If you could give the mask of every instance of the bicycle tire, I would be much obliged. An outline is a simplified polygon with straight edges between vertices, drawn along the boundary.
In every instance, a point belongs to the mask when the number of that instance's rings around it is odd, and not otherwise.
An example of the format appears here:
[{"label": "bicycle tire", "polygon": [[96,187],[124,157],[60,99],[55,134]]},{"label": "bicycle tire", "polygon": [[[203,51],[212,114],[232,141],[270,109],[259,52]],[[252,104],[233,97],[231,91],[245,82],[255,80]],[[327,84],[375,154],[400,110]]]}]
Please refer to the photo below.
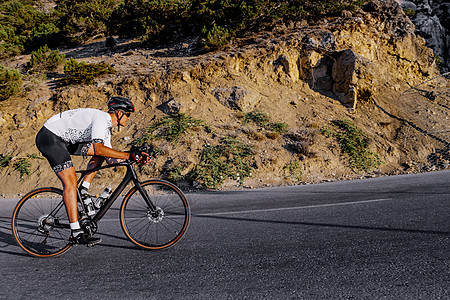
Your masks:
[{"label": "bicycle tire", "polygon": [[159,216],[152,216],[145,201],[136,187],[132,188],[123,199],[120,210],[120,218],[121,226],[127,238],[136,245],[145,249],[152,250],[165,249],[177,243],[184,235],[188,227],[190,220],[190,212],[189,205],[184,194],[174,185],[169,182],[157,179],[153,179],[141,183],[142,188],[146,191],[154,205],[158,208]]},{"label": "bicycle tire", "polygon": [[15,208],[12,217],[12,230],[15,240],[22,249],[33,256],[42,257],[51,257],[61,255],[70,249],[72,245],[68,242],[71,232],[68,218],[63,200],[63,190],[55,188],[48,187],[34,190],[25,195],[18,203]]}]

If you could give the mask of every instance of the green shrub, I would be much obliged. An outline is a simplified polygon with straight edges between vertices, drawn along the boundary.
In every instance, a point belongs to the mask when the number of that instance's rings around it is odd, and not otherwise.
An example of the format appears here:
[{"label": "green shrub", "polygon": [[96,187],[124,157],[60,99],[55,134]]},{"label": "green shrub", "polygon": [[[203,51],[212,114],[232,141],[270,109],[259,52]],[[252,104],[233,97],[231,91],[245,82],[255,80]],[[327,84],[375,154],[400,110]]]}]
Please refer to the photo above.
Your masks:
[{"label": "green shrub", "polygon": [[58,38],[60,30],[55,23],[48,22],[48,23],[39,24],[34,27],[31,31],[30,35],[29,35],[25,44],[26,51],[31,51],[39,48],[44,45],[46,46],[48,45],[57,46],[59,38]]},{"label": "green shrub", "polygon": [[229,30],[226,29],[222,27],[215,24],[212,27],[209,31],[205,26],[202,32],[205,37],[202,44],[203,48],[207,50],[213,50],[220,49],[224,46],[229,43],[231,35],[229,31]]},{"label": "green shrub", "polygon": [[3,59],[20,54],[24,49],[15,33],[15,28],[9,24],[1,24],[4,23],[0,21],[0,40],[3,41],[0,45],[0,59]]},{"label": "green shrub", "polygon": [[110,35],[109,25],[108,25],[111,15],[118,4],[123,1],[115,0],[83,0],[79,1],[67,0],[59,0],[55,13],[58,17],[59,26],[62,32],[71,42],[82,43],[87,41],[98,35]]},{"label": "green shrub", "polygon": [[30,73],[43,72],[56,70],[55,69],[64,62],[64,55],[60,54],[59,50],[52,50],[46,45],[38,49],[38,50],[31,53],[30,61],[27,64],[27,68]]},{"label": "green shrub", "polygon": [[271,122],[269,117],[266,113],[255,111],[253,112],[245,113],[244,116],[243,124],[253,123],[267,130],[281,134],[286,131],[288,126],[286,123],[276,122]]},{"label": "green shrub", "polygon": [[270,124],[270,130],[277,133],[281,134],[285,132],[287,129],[288,125],[285,123],[279,122],[275,122]]},{"label": "green shrub", "polygon": [[378,155],[370,150],[369,140],[366,134],[349,120],[345,119],[332,122],[337,130],[332,131],[332,133],[337,139],[343,152],[348,156],[350,166],[358,170],[369,171],[376,167],[378,167],[382,162]]},{"label": "green shrub", "polygon": [[11,43],[2,43],[4,44],[0,44],[0,59],[4,59],[10,57],[16,56],[22,53],[24,49],[22,45],[18,45]]},{"label": "green shrub", "polygon": [[10,154],[2,155],[4,154],[0,155],[0,168],[4,168],[7,167],[13,162],[12,166],[14,170],[19,172],[20,176],[20,181],[24,180],[25,175],[29,175],[31,174],[31,170],[32,164],[30,160],[33,159],[45,159],[36,154],[29,154],[25,157],[21,157],[15,158],[13,160],[13,156]]},{"label": "green shrub", "polygon": [[22,76],[18,70],[12,69],[8,69],[0,64],[0,101],[3,101],[16,94],[19,93],[22,87]]},{"label": "green shrub", "polygon": [[244,179],[251,176],[253,169],[250,164],[250,160],[254,154],[250,146],[236,139],[230,137],[226,137],[221,140],[220,144],[215,146],[209,145],[205,145],[203,151],[200,162],[195,168],[193,175],[193,179],[201,182],[206,188],[216,188],[223,183],[225,179],[230,178],[238,181],[241,185]]},{"label": "green shrub", "polygon": [[203,121],[194,118],[183,113],[176,113],[178,114],[164,116],[156,120],[149,126],[147,128],[142,138],[135,141],[135,144],[140,145],[144,143],[149,143],[154,140],[165,139],[172,142],[176,144],[179,139],[185,134],[192,129],[200,126],[204,126]]},{"label": "green shrub", "polygon": [[124,2],[116,8],[110,19],[110,27],[117,33],[123,36],[136,36],[151,44],[155,44],[159,42],[165,42],[174,38],[175,31],[185,31],[192,27],[189,21],[189,11],[192,1],[180,0],[130,0]]},{"label": "green shrub", "polygon": [[6,167],[9,165],[12,159],[12,155],[9,154],[3,155],[4,154],[0,155],[0,166],[1,168]]},{"label": "green shrub", "polygon": [[302,169],[300,163],[296,160],[294,160],[290,162],[283,167],[284,177],[290,179],[296,183],[300,183],[301,181],[301,177],[303,174]]},{"label": "green shrub", "polygon": [[14,165],[14,169],[20,173],[20,181],[23,181],[25,175],[30,175],[31,171],[32,163],[26,158],[19,158],[15,161]]},{"label": "green shrub", "polygon": [[253,112],[245,113],[244,115],[244,119],[243,123],[244,125],[252,122],[259,126],[263,128],[268,128],[270,124],[270,119],[267,114],[262,112],[255,111]]},{"label": "green shrub", "polygon": [[404,9],[405,16],[406,15],[411,18],[415,16],[417,12],[418,11],[408,8]]},{"label": "green shrub", "polygon": [[64,72],[67,76],[60,80],[62,85],[75,84],[92,84],[95,78],[105,74],[112,74],[116,72],[114,68],[106,63],[93,63],[79,62],[72,58],[66,62],[64,68]]},{"label": "green shrub", "polygon": [[0,155],[0,168],[3,168],[8,166],[13,162],[14,162],[12,166],[14,170],[18,171],[20,175],[20,181],[23,181],[25,175],[29,175],[31,174],[31,170],[32,164],[30,160],[31,159],[43,159],[43,158],[35,154],[30,154],[25,157],[20,157],[13,160],[13,156],[11,154],[3,155],[4,154]]},{"label": "green shrub", "polygon": [[60,31],[53,22],[53,18],[52,14],[40,9],[41,1],[23,0],[16,1],[3,1],[0,6],[0,36],[4,42],[0,48],[0,57],[4,58],[22,53],[25,50],[33,50],[40,46],[41,43],[50,43],[58,40],[55,35]]},{"label": "green shrub", "polygon": [[45,159],[35,154],[30,154],[25,157],[18,158],[13,165],[14,169],[20,173],[20,181],[23,181],[25,175],[29,175],[31,174],[31,170],[32,164],[30,160],[31,159]]},{"label": "green shrub", "polygon": [[339,15],[343,10],[354,11],[366,1],[344,0],[329,1],[283,0],[278,1],[260,0],[127,0],[58,0],[54,10],[44,10],[42,1],[32,0],[11,0],[0,2],[0,38],[4,41],[0,46],[0,58],[18,54],[24,51],[33,51],[46,44],[53,48],[61,43],[72,42],[80,44],[99,36],[118,34],[122,36],[137,37],[151,44],[179,41],[181,37],[201,36],[203,50],[219,49],[235,38],[244,36],[248,33],[271,28],[276,19],[285,22]]},{"label": "green shrub", "polygon": [[182,179],[183,179],[182,171],[182,167],[181,166],[178,166],[171,168],[168,173],[168,177],[167,179],[172,182],[176,182]]},{"label": "green shrub", "polygon": [[243,36],[248,32],[253,32],[273,24],[273,21],[281,19],[285,22],[292,20],[300,20],[305,18],[312,19],[316,19],[323,16],[335,16],[340,14],[343,10],[354,11],[366,1],[340,0],[333,1],[325,0],[316,1],[296,0],[282,0],[278,1],[262,0],[241,0],[237,1],[219,0],[204,0],[202,1],[191,1],[191,5],[189,24],[199,24],[202,29],[203,39],[207,41],[204,44],[206,50],[213,50],[224,45],[235,36]]}]

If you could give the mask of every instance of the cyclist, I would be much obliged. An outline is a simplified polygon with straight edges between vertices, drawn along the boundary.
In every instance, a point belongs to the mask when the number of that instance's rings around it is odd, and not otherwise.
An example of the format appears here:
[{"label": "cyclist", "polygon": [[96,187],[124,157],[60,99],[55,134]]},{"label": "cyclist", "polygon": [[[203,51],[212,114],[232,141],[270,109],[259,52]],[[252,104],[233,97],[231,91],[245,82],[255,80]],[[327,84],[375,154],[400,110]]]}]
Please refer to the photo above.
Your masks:
[{"label": "cyclist", "polygon": [[[129,99],[117,96],[110,98],[107,104],[108,112],[90,108],[80,108],[59,113],[48,119],[36,137],[36,146],[45,158],[49,161],[50,165],[63,185],[63,197],[70,224],[71,232],[70,242],[76,244],[84,244],[90,246],[99,243],[102,239],[91,237],[83,231],[78,221],[77,200],[77,177],[70,155],[94,156],[88,163],[87,170],[101,165],[106,158],[108,163],[127,159],[144,163],[150,162],[149,154],[140,151],[126,152],[114,150],[111,146],[111,134],[113,126],[123,126],[128,122],[131,113],[135,111],[134,105]],[[82,184],[82,189],[88,190],[96,172],[92,172],[86,176]]]}]

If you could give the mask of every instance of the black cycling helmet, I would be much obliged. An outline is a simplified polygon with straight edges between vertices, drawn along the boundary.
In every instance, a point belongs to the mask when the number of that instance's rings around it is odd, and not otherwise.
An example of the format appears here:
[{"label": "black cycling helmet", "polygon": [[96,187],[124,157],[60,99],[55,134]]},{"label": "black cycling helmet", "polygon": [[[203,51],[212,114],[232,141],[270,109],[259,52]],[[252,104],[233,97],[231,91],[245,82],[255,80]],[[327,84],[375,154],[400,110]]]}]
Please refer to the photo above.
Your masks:
[{"label": "black cycling helmet", "polygon": [[115,96],[110,98],[107,104],[109,111],[123,110],[125,112],[135,112],[135,109],[133,104],[128,98],[117,96]]}]

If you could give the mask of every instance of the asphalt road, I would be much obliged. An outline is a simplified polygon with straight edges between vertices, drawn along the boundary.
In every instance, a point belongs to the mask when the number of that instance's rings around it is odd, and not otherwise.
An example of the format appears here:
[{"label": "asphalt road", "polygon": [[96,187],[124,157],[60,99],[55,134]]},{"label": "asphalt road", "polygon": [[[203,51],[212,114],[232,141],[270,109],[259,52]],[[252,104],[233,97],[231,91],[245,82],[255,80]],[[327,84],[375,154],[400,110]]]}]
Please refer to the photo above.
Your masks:
[{"label": "asphalt road", "polygon": [[98,234],[104,240],[94,248],[78,246],[58,258],[40,259],[27,256],[13,241],[10,230],[10,216],[16,200],[0,199],[0,299],[450,299],[450,171],[311,185],[226,192],[210,192],[188,195],[192,207],[193,217],[187,234],[178,244],[167,250],[150,252],[138,249],[125,239],[119,225],[117,203],[99,224]]}]

